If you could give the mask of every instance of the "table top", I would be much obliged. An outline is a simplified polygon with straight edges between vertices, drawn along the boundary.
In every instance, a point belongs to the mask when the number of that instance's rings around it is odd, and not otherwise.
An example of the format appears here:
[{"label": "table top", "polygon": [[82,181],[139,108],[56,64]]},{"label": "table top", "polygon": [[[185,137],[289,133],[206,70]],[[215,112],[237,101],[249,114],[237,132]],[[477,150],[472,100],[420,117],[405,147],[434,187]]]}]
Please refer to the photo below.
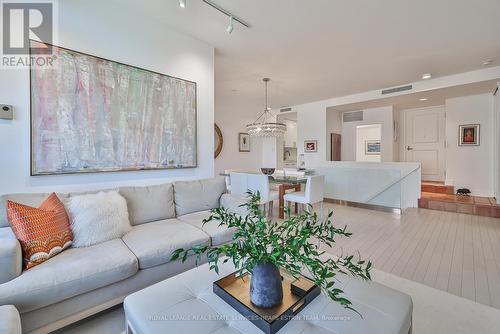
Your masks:
[{"label": "table top", "polygon": [[[306,176],[302,177],[293,176],[275,175],[268,175],[270,184],[271,183],[282,184],[289,184],[293,185],[300,184],[305,184],[307,181],[307,175],[310,174],[310,171],[306,171]],[[253,174],[262,175],[262,173],[257,171],[246,171],[244,172],[239,172],[242,173]],[[218,175],[226,177],[231,175],[228,173],[221,173]]]}]

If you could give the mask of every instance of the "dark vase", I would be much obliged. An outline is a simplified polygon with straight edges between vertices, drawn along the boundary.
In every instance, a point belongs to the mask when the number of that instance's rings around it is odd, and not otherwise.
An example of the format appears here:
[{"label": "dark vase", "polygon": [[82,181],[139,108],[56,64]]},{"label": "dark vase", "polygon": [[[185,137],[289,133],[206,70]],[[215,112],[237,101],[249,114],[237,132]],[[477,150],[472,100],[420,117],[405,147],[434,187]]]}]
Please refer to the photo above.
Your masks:
[{"label": "dark vase", "polygon": [[251,301],[255,306],[263,308],[270,308],[278,305],[282,303],[283,295],[282,281],[280,272],[278,267],[270,263],[263,263],[255,266],[251,277],[250,288],[250,297]]}]

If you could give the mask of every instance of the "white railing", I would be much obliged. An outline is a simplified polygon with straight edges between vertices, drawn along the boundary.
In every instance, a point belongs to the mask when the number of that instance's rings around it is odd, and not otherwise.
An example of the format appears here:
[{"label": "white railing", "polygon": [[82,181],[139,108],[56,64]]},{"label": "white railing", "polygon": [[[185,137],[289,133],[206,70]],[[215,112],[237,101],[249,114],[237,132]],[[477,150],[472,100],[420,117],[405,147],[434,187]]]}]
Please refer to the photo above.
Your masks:
[{"label": "white railing", "polygon": [[421,169],[419,163],[376,163],[354,162],[332,162],[325,166],[314,168],[316,174],[325,175],[326,184],[325,191],[325,197],[331,199],[342,200],[359,203],[376,205],[386,207],[404,210],[411,207],[418,207],[418,200],[420,196]]}]

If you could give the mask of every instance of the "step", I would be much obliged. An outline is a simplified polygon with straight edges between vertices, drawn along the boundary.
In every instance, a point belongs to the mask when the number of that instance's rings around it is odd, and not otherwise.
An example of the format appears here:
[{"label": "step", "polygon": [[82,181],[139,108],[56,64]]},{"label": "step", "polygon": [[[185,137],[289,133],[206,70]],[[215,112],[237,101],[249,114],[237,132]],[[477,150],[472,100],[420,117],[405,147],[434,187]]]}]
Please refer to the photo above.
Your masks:
[{"label": "step", "polygon": [[447,194],[451,195],[455,194],[454,187],[452,186],[445,185],[444,183],[436,182],[422,182],[421,187],[421,191],[430,193]]},{"label": "step", "polygon": [[500,205],[497,204],[494,198],[471,196],[457,196],[446,194],[424,192],[419,200],[419,208],[468,214],[489,217],[500,218]]}]

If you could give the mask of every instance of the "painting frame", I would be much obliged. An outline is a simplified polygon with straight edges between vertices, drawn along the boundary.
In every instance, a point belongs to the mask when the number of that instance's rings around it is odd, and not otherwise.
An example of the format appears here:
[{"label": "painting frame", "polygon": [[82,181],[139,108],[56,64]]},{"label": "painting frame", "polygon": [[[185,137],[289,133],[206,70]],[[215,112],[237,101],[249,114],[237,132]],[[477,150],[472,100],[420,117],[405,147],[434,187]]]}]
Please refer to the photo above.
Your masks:
[{"label": "painting frame", "polygon": [[379,140],[365,140],[365,155],[381,155],[381,141]]},{"label": "painting frame", "polygon": [[31,60],[34,56],[32,42],[45,44],[51,47],[79,54],[85,56],[94,58],[103,61],[110,62],[133,69],[146,72],[151,74],[169,78],[185,82],[194,86],[193,106],[194,116],[193,126],[194,130],[193,145],[193,157],[194,163],[190,165],[184,165],[148,167],[130,167],[111,169],[97,169],[81,170],[42,172],[35,171],[34,150],[34,128],[33,91],[33,81],[34,67],[32,62],[30,62],[29,73],[30,96],[29,101],[30,105],[29,109],[30,137],[30,158],[30,176],[60,175],[71,174],[111,173],[116,172],[144,171],[155,170],[190,169],[199,167],[198,162],[199,150],[198,139],[198,91],[197,82],[169,75],[144,68],[113,60],[81,51],[68,48],[45,42],[29,39],[29,55]]},{"label": "painting frame", "polygon": [[240,132],[239,134],[238,132],[238,144],[239,152],[242,152],[247,153],[251,151],[250,142],[250,136],[248,133],[244,133]]},{"label": "painting frame", "polygon": [[465,124],[463,125],[459,125],[458,141],[458,145],[461,146],[480,146],[480,124]]},{"label": "painting frame", "polygon": [[316,153],[318,150],[318,141],[316,140],[305,140],[304,143],[304,152],[307,153]]}]

